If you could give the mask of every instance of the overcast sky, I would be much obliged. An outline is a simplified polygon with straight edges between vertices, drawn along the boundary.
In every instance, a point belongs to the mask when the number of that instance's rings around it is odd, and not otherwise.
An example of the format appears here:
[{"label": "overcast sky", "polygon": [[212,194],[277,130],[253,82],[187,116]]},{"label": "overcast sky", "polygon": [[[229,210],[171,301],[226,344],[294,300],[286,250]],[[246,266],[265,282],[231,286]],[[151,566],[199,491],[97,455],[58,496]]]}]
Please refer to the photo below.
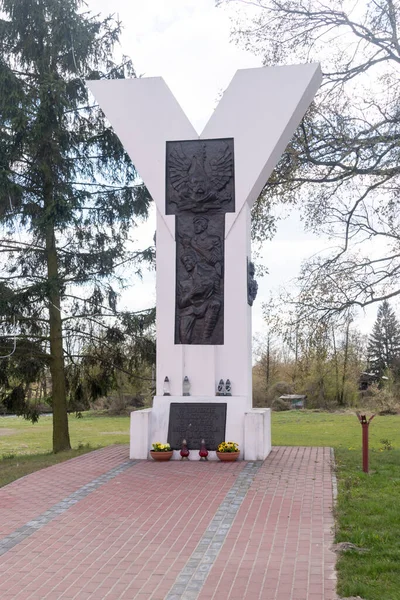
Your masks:
[{"label": "overcast sky", "polygon": [[[215,8],[213,0],[112,0],[87,0],[92,11],[109,14],[111,10],[118,15],[124,26],[124,31],[121,40],[121,51],[132,59],[137,74],[144,76],[162,76],[198,132],[202,130],[223,91],[228,85],[237,69],[261,66],[261,59],[237,47],[230,39],[231,22],[226,8]],[[262,302],[266,300],[270,293],[282,285],[287,285],[298,273],[302,260],[317,252],[326,245],[325,241],[304,232],[302,225],[296,213],[292,213],[288,219],[280,222],[277,234],[273,241],[264,245],[262,255],[269,272],[259,283],[259,294],[253,306],[253,333],[265,332],[262,316]],[[155,303],[155,273],[146,273],[142,284],[137,284],[123,297],[131,309],[146,308]],[[143,245],[151,243],[155,228],[154,213],[147,223],[141,227],[140,240]],[[368,331],[374,312],[368,322],[360,322],[361,328]]]}]

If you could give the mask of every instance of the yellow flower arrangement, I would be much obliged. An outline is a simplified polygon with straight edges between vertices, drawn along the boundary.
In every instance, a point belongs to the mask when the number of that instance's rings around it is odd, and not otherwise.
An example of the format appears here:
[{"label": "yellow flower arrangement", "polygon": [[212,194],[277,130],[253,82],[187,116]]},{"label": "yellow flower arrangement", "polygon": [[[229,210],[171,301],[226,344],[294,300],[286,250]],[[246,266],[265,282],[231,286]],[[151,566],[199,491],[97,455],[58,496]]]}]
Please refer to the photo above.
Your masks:
[{"label": "yellow flower arrangement", "polygon": [[218,447],[218,452],[224,453],[228,453],[239,452],[239,447],[237,443],[233,442],[222,442]]},{"label": "yellow flower arrangement", "polygon": [[152,444],[152,451],[157,452],[167,452],[171,451],[171,448],[169,443],[163,444],[159,442],[157,442]]}]

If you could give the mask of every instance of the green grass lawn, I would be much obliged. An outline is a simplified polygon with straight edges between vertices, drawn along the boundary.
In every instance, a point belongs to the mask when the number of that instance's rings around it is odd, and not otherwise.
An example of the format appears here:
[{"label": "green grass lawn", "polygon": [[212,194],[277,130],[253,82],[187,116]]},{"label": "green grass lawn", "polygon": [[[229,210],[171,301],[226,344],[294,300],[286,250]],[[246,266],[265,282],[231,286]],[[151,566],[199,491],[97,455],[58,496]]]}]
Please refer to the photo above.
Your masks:
[{"label": "green grass lawn", "polygon": [[[19,455],[34,454],[50,452],[52,448],[52,416],[41,416],[38,422],[34,424],[19,417],[0,417],[0,457],[5,454],[14,454]],[[120,443],[124,444],[129,443],[129,417],[111,417],[98,415],[91,413],[83,413],[83,418],[77,418],[73,415],[69,415],[69,425],[71,444],[73,448],[88,444],[94,448]]]},{"label": "green grass lawn", "polygon": [[[273,413],[273,445],[330,446],[335,448],[339,494],[336,510],[336,542],[348,541],[368,551],[361,553],[349,551],[342,554],[338,561],[338,592],[342,597],[359,596],[366,600],[400,600],[400,416],[375,417],[370,426],[370,471],[369,475],[362,473],[361,439],[361,427],[354,413],[328,413],[308,411]],[[129,443],[129,417],[107,417],[84,413],[82,420],[70,415],[69,422],[73,452],[51,455],[52,417],[41,417],[38,423],[34,425],[19,418],[0,418],[0,486],[30,472],[95,448],[117,443]]]},{"label": "green grass lawn", "polygon": [[[308,446],[328,446],[343,450],[356,451],[361,457],[361,427],[354,412],[334,413],[307,411],[292,411],[273,413],[272,441],[273,445]],[[393,447],[400,449],[400,415],[394,416],[376,416],[369,426],[369,447],[378,451],[382,446],[381,440],[386,439],[392,442]]]},{"label": "green grass lawn", "polygon": [[13,417],[0,417],[0,487],[18,478],[37,470],[63,461],[93,449],[113,444],[129,444],[129,417],[110,417],[87,413],[83,413],[83,417],[79,419],[73,415],[69,415],[69,424],[71,443],[73,450],[55,455],[51,453],[52,445],[52,416],[43,416],[34,424],[21,418]]},{"label": "green grass lawn", "polygon": [[273,414],[273,445],[331,446],[335,448],[338,483],[338,499],[336,509],[336,542],[350,542],[368,551],[362,553],[347,551],[340,556],[337,564],[338,576],[338,592],[341,597],[358,596],[366,600],[400,600],[400,416],[375,417],[369,426],[370,448],[370,474],[362,473],[361,427],[354,413],[322,413],[303,411]]}]

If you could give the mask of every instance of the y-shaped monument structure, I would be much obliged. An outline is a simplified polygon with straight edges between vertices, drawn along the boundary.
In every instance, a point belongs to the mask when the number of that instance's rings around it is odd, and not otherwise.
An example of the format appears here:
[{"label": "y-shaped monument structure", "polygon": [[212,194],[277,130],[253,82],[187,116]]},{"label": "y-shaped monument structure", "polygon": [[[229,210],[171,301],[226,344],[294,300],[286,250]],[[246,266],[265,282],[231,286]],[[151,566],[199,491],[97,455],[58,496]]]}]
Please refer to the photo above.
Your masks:
[{"label": "y-shaped monument structure", "polygon": [[[161,77],[126,80],[89,81],[88,85],[123,144],[155,201],[157,210],[156,251],[157,371],[157,390],[152,409],[132,412],[130,458],[147,458],[152,443],[169,441],[177,451],[185,437],[191,450],[198,450],[203,437],[213,459],[218,442],[231,439],[239,444],[242,458],[247,460],[264,459],[271,450],[270,409],[252,409],[251,306],[257,289],[250,257],[250,210],[285,149],[320,85],[321,73],[318,64],[248,69],[237,72],[200,136],[196,132]],[[232,395],[217,395],[218,381],[229,379]],[[169,380],[169,395],[163,395],[165,377]],[[198,459],[198,452],[192,452],[190,457]]]}]

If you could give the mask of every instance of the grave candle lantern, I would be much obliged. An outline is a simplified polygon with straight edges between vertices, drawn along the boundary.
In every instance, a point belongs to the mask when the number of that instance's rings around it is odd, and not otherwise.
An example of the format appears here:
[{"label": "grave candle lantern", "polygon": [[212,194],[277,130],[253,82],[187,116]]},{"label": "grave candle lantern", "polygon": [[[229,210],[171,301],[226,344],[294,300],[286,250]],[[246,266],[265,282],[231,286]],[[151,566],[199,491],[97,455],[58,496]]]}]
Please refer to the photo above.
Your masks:
[{"label": "grave candle lantern", "polygon": [[168,376],[167,378],[166,376],[164,380],[163,391],[163,395],[166,396],[170,396],[171,394],[171,388],[169,380]]},{"label": "grave candle lantern", "polygon": [[163,389],[163,395],[166,396],[170,396],[170,382],[168,376],[166,376],[164,380]]},{"label": "grave candle lantern", "polygon": [[199,452],[200,460],[208,460],[208,451],[205,444],[205,440],[203,438],[201,441],[201,444]]},{"label": "grave candle lantern", "polygon": [[182,446],[180,451],[181,459],[182,460],[188,460],[190,452],[188,448],[186,439],[183,439],[182,442]]},{"label": "grave candle lantern", "polygon": [[190,382],[187,376],[185,376],[183,382],[183,396],[189,396],[190,394]]}]

